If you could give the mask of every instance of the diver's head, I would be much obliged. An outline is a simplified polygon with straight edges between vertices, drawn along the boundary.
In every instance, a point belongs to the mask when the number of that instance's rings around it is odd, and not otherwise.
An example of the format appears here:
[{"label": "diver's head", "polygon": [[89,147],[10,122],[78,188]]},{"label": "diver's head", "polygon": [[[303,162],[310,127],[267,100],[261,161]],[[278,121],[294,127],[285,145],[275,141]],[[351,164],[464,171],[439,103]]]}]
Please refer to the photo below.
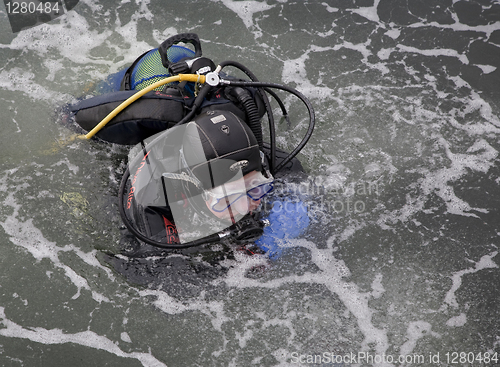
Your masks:
[{"label": "diver's head", "polygon": [[199,116],[186,127],[181,154],[181,158],[188,174],[195,177],[199,182],[204,192],[205,204],[214,215],[220,218],[228,218],[238,213],[243,215],[256,209],[262,199],[272,188],[273,179],[266,168],[264,155],[260,150],[256,139],[248,125],[231,112],[225,111],[209,111]]},{"label": "diver's head", "polygon": [[238,179],[219,186],[213,189],[208,191],[208,197],[206,201],[207,208],[218,218],[229,218],[236,213],[243,215],[258,208],[263,197],[267,195],[273,188],[273,178],[270,174],[267,178],[260,172],[254,170],[250,172]]}]

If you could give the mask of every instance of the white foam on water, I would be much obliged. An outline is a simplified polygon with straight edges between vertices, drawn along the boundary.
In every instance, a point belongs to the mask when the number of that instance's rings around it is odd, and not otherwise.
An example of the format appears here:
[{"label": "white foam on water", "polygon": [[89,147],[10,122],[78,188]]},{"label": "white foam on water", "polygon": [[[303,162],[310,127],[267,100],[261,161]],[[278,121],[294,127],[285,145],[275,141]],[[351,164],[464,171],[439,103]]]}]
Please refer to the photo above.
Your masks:
[{"label": "white foam on water", "polygon": [[[92,290],[86,279],[77,273],[70,267],[62,263],[57,255],[61,251],[77,250],[77,254],[87,262],[95,265],[99,262],[89,260],[89,256],[71,246],[60,247],[54,242],[47,240],[39,229],[34,226],[32,218],[23,221],[18,218],[21,207],[17,202],[14,196],[18,191],[30,185],[26,183],[13,187],[9,187],[6,182],[9,175],[8,171],[0,181],[0,189],[8,193],[2,204],[3,207],[12,207],[13,213],[7,216],[4,221],[0,221],[0,224],[14,245],[24,248],[39,262],[43,259],[49,259],[56,268],[60,268],[76,287],[77,291],[71,299],[75,299],[79,297],[82,289],[90,291],[94,300],[98,302],[109,302],[108,298],[101,294]],[[100,263],[99,268],[104,268]],[[108,269],[108,275],[111,275]]]},{"label": "white foam on water", "polygon": [[60,329],[47,329],[39,327],[35,327],[25,328],[8,319],[5,314],[5,309],[0,306],[0,323],[3,327],[0,330],[0,335],[7,337],[25,339],[38,343],[49,345],[71,343],[98,350],[103,350],[120,357],[133,359],[137,359],[146,367],[166,367],[166,365],[154,357],[151,353],[131,352],[125,352],[121,350],[115,342],[107,338],[89,330],[72,334],[65,333]]},{"label": "white foam on water", "polygon": [[[307,272],[302,275],[291,275],[272,280],[252,279],[247,277],[248,271],[257,267],[269,267],[269,259],[265,256],[248,256],[239,252],[235,252],[235,260],[226,260],[221,265],[229,267],[226,277],[214,280],[214,284],[223,283],[230,288],[239,289],[277,289],[290,284],[316,284],[323,285],[340,299],[349,313],[355,317],[359,328],[364,337],[361,349],[368,350],[374,347],[376,354],[383,355],[388,349],[388,339],[385,331],[375,327],[371,321],[373,313],[368,304],[370,299],[381,297],[385,291],[382,285],[382,274],[376,274],[372,284],[372,292],[362,293],[355,284],[343,280],[351,274],[343,261],[335,259],[332,248],[322,249],[317,249],[314,244],[306,240],[291,240],[281,246],[286,247],[304,247],[311,251],[312,261],[321,269],[315,273]],[[171,315],[177,315],[190,311],[197,311],[205,315],[211,320],[213,328],[223,335],[224,341],[221,349],[211,354],[216,355],[222,354],[230,341],[226,340],[224,324],[233,321],[224,310],[226,303],[222,301],[206,300],[204,290],[198,297],[187,302],[182,302],[163,291],[151,289],[137,291],[141,298],[154,296],[152,304],[165,313]],[[277,327],[288,330],[287,341],[288,347],[294,346],[297,333],[293,322],[298,317],[293,309],[287,311],[285,306],[285,313],[278,317],[271,317],[263,312],[256,312],[253,320],[247,322],[242,331],[235,331],[236,341],[241,348],[245,348],[248,342],[254,338],[254,323],[259,321],[259,328],[263,329]],[[282,352],[272,352],[279,361],[284,364],[290,354],[290,350],[283,348]]]},{"label": "white foam on water", "polygon": [[423,321],[414,321],[409,324],[406,335],[407,341],[400,347],[399,352],[399,356],[411,356],[412,353],[417,344],[418,340],[425,336],[432,336],[436,338],[440,337],[439,333],[432,332],[432,327],[430,323]]},{"label": "white foam on water", "polygon": [[495,66],[479,64],[473,64],[478,67],[482,70],[483,74],[488,74],[493,72],[498,68]]},{"label": "white foam on water", "polygon": [[341,9],[333,7],[332,7],[328,4],[324,2],[320,4],[323,5],[324,5],[327,11],[330,13],[338,12]]},{"label": "white foam on water", "polygon": [[214,331],[219,332],[219,334],[222,338],[222,344],[218,350],[213,350],[211,354],[216,357],[221,355],[226,349],[227,344],[231,342],[226,336],[223,327],[224,323],[232,321],[226,314],[224,310],[225,305],[224,301],[213,300],[207,301],[205,298],[205,291],[202,291],[200,295],[196,298],[191,299],[187,302],[181,302],[164,291],[152,289],[140,290],[138,292],[141,298],[146,297],[153,297],[155,298],[151,303],[162,312],[169,315],[179,315],[191,311],[198,312],[208,317],[210,321]]},{"label": "white foam on water", "polygon": [[471,171],[486,173],[494,165],[499,152],[483,139],[478,139],[467,151],[467,153],[453,153],[450,143],[443,138],[439,138],[438,141],[445,150],[447,156],[450,161],[450,166],[433,171],[425,169],[421,172],[423,177],[417,183],[422,192],[419,196],[413,197],[407,194],[407,203],[400,209],[398,209],[389,214],[382,214],[378,222],[381,227],[385,229],[389,229],[388,222],[405,222],[418,212],[422,211],[429,197],[434,194],[440,197],[444,202],[447,209],[447,213],[469,217],[480,218],[473,212],[488,213],[486,208],[473,207],[461,198],[457,197],[453,186],[449,184],[457,181]]},{"label": "white foam on water", "polygon": [[401,30],[396,28],[393,28],[389,30],[384,34],[390,37],[395,40],[395,39],[399,38],[400,34],[401,34]]},{"label": "white foam on water", "polygon": [[21,31],[12,41],[9,45],[4,45],[0,44],[0,48],[8,48],[14,50],[19,50],[32,51],[41,56],[54,55],[54,51],[57,50],[57,57],[70,61],[76,64],[104,64],[111,65],[112,62],[90,56],[90,51],[96,47],[102,45],[112,33],[110,29],[105,29],[100,33],[96,30],[91,30],[87,20],[81,15],[73,11],[71,11],[58,18],[59,23],[55,22]]},{"label": "white foam on water", "polygon": [[[239,266],[230,269],[224,281],[228,286],[241,289],[250,288],[263,288],[276,289],[288,284],[319,284],[324,286],[339,298],[350,313],[356,318],[357,324],[364,337],[361,349],[367,351],[373,348],[378,355],[383,355],[389,347],[388,338],[385,331],[375,327],[371,321],[373,313],[367,302],[373,297],[373,293],[362,293],[354,283],[346,282],[343,278],[349,276],[350,272],[344,262],[335,258],[331,247],[324,249],[318,249],[315,244],[304,239],[290,240],[288,246],[308,248],[311,252],[312,261],[320,270],[315,273],[307,272],[302,275],[292,275],[266,281],[246,278],[246,272],[257,264],[262,264],[263,258],[253,257],[242,257],[237,259]],[[381,289],[377,282],[381,281],[378,275],[374,283],[379,292],[375,291],[375,295],[381,294]],[[286,327],[293,328],[291,324],[286,323]]]},{"label": "white foam on water", "polygon": [[152,303],[163,312],[170,315],[176,315],[186,311],[190,308],[183,303],[172,297],[165,292],[158,290],[150,289],[138,291],[141,297],[153,296],[157,299]]},{"label": "white foam on water", "polygon": [[374,4],[372,6],[368,7],[363,7],[347,9],[348,10],[376,23],[380,23],[380,19],[378,15],[377,8],[380,2],[380,0],[374,0]]},{"label": "white foam on water", "polygon": [[[127,46],[126,52],[132,57],[130,61],[134,61],[136,57],[155,47],[153,47],[143,40],[138,40],[138,20],[144,19],[151,22],[154,16],[148,7],[150,1],[144,1],[137,3],[139,6],[127,24],[122,24],[120,19],[117,19],[114,31],[121,35],[127,42]],[[115,47],[117,53],[123,56],[123,50],[117,47]],[[157,43],[163,42],[167,37]]]},{"label": "white foam on water", "polygon": [[440,56],[453,57],[458,59],[464,64],[468,65],[469,61],[466,55],[462,54],[457,51],[453,49],[441,49],[437,48],[431,49],[421,49],[414,47],[401,44],[398,44],[396,47],[398,51],[408,53],[414,53],[419,54],[424,56],[428,56],[435,57]]},{"label": "white foam on water", "polygon": [[447,326],[452,327],[461,327],[465,325],[467,321],[467,318],[465,313],[461,313],[460,315],[450,318],[446,323]]},{"label": "white foam on water", "polygon": [[298,58],[294,59],[285,60],[283,65],[282,78],[283,83],[287,85],[293,83],[297,83],[296,89],[298,90],[307,97],[320,100],[331,99],[335,94],[333,89],[325,86],[319,86],[306,79],[307,72],[306,71],[306,62],[309,58],[309,54],[312,52],[319,52],[334,49],[330,47],[321,47],[310,45],[308,50]]},{"label": "white foam on water", "polygon": [[106,272],[109,279],[113,281],[116,279],[111,269],[102,265],[97,258],[98,250],[93,250],[87,253],[71,245],[67,245],[64,247],[60,248],[60,251],[68,252],[72,252],[76,254],[79,258],[87,264],[93,267],[98,268]]},{"label": "white foam on water", "polygon": [[120,336],[121,340],[128,343],[132,343],[132,341],[130,337],[127,332],[122,332]]},{"label": "white foam on water", "polygon": [[23,299],[21,298],[20,297],[17,293],[15,293],[11,296],[14,298],[19,298],[23,302],[24,306],[27,306],[29,303],[27,299]]},{"label": "white foam on water", "polygon": [[327,240],[327,245],[331,246],[335,243],[341,243],[347,240],[353,236],[360,230],[366,227],[367,224],[363,222],[353,222],[348,225],[343,227],[342,231],[338,234],[331,237]]},{"label": "white foam on water", "polygon": [[245,330],[242,336],[239,332],[235,332],[235,336],[239,346],[242,349],[246,347],[247,342],[253,338],[253,330],[247,328],[251,326],[255,323],[252,319],[251,321],[247,322],[245,326]]},{"label": "white foam on water", "polygon": [[481,25],[473,26],[461,23],[456,14],[452,12],[450,12],[451,17],[454,19],[455,23],[449,24],[444,24],[438,23],[434,21],[430,22],[416,22],[407,26],[409,28],[431,28],[433,27],[441,29],[450,29],[457,32],[463,31],[464,32],[470,31],[475,32],[485,33],[487,38],[489,38],[493,32],[499,29],[500,25],[500,21],[486,25]]},{"label": "white foam on water", "polygon": [[451,167],[443,168],[425,178],[421,185],[425,195],[429,195],[433,192],[443,199],[446,204],[448,213],[453,214],[480,218],[470,211],[475,211],[487,213],[488,209],[478,208],[474,208],[464,201],[456,196],[453,187],[446,183],[457,180],[461,177],[467,174],[469,170],[486,173],[495,163],[495,158],[499,155],[497,151],[483,139],[478,140],[466,151],[469,153],[481,152],[478,154],[472,154],[452,153],[449,142],[440,138],[441,145],[445,148],[447,157],[451,160]]},{"label": "white foam on water", "polygon": [[[148,289],[144,290],[139,290],[138,293],[141,297],[153,297],[156,299],[151,303],[164,313],[171,315],[181,314],[188,311],[198,311],[210,317],[213,326],[215,330],[222,332],[222,324],[229,320],[224,313],[224,302],[212,300],[210,301],[205,301],[205,291],[201,292],[197,299],[190,299],[188,303],[182,302],[171,296],[167,292],[157,289]],[[185,257],[182,255],[171,255],[170,257]]]},{"label": "white foam on water", "polygon": [[102,13],[103,7],[104,6],[99,4],[99,0],[79,0],[79,3],[85,4],[95,13]]},{"label": "white foam on water", "polygon": [[[145,19],[149,21],[153,18],[152,12],[148,9],[149,1],[142,1],[131,18],[126,24],[121,24],[119,17],[113,27],[101,27],[97,29],[91,27],[84,16],[75,11],[70,11],[51,22],[46,24],[20,31],[9,44],[0,44],[0,48],[30,52],[43,58],[43,70],[38,75],[48,74],[45,79],[52,82],[57,81],[58,74],[67,73],[72,69],[72,75],[78,76],[79,74],[90,75],[95,80],[103,80],[110,74],[120,70],[134,61],[136,57],[153,47],[143,40],[138,39],[137,32],[138,20]],[[0,75],[0,88],[13,91],[21,91],[33,98],[50,101],[71,101],[73,97],[56,90],[49,90],[37,81],[34,74],[16,67],[9,70],[1,70]],[[89,0],[80,2],[85,4],[97,14],[103,15],[103,6],[96,1]],[[99,49],[111,48],[115,57],[103,57],[102,53]],[[128,47],[117,45],[116,35],[121,36]],[[96,55],[95,50],[99,51]]]},{"label": "white foam on water", "polygon": [[253,16],[257,13],[271,9],[276,5],[271,5],[267,4],[267,1],[260,1],[262,2],[251,0],[236,1],[234,0],[220,0],[225,6],[236,14],[243,22],[246,28],[250,30],[255,27]]},{"label": "white foam on water", "polygon": [[153,38],[156,40],[157,44],[160,44],[170,37],[180,33],[176,28],[172,27],[167,28],[161,32],[158,30],[153,30]]},{"label": "white foam on water", "polygon": [[[463,98],[463,109],[453,109],[450,113],[449,123],[456,128],[465,131],[471,135],[479,135],[491,133],[496,134],[500,134],[500,118],[494,113],[490,104],[486,101],[475,91],[471,91],[470,96]],[[450,78],[455,83],[458,88],[465,86],[471,89],[469,84],[459,77],[459,76]],[[468,118],[468,115],[477,111],[482,119],[472,119]],[[458,118],[467,120],[467,123],[462,124],[457,121]]]},{"label": "white foam on water", "polygon": [[492,260],[498,253],[496,251],[488,255],[484,255],[475,265],[474,268],[470,268],[456,272],[451,276],[452,284],[450,289],[445,296],[443,305],[440,310],[444,310],[450,307],[454,308],[458,308],[459,305],[455,295],[455,292],[461,287],[462,281],[462,277],[468,274],[472,274],[480,271],[486,269],[498,268],[499,266]]},{"label": "white foam on water", "polygon": [[65,69],[61,60],[46,59],[43,63],[45,67],[49,70],[49,75],[45,78],[50,81],[54,81],[56,74],[60,71]]},{"label": "white foam on water", "polygon": [[383,294],[385,291],[385,290],[382,284],[383,275],[379,273],[379,274],[376,275],[372,283],[372,292],[371,294],[373,298],[380,298]]},{"label": "white foam on water", "polygon": [[333,47],[333,50],[339,50],[343,48],[353,50],[359,52],[362,56],[361,62],[371,69],[378,70],[383,76],[391,72],[389,68],[383,63],[372,63],[368,61],[368,57],[374,54],[369,47],[371,40],[369,39],[364,43],[354,44],[350,42],[346,41]]},{"label": "white foam on water", "polygon": [[79,167],[71,163],[67,157],[51,165],[53,166],[57,166],[66,165],[70,171],[74,174],[77,174],[79,171]]},{"label": "white foam on water", "polygon": [[379,50],[377,53],[378,58],[382,60],[387,60],[390,56],[390,54],[396,49],[392,48],[386,48]]},{"label": "white foam on water", "polygon": [[[17,67],[15,67],[9,70],[2,70],[0,73],[0,88],[14,92],[20,91],[29,96],[33,100],[51,101],[56,100],[71,100],[73,97],[67,94],[55,91],[51,91],[42,85],[35,82],[35,74]],[[18,129],[19,131],[19,124]]]}]

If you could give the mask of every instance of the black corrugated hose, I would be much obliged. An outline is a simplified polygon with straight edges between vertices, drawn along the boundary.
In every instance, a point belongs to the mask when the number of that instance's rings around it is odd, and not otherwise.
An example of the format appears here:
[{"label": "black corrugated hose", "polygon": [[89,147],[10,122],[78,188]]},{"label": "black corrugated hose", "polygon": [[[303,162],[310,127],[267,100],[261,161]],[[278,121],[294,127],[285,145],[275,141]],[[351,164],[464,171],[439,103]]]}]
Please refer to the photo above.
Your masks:
[{"label": "black corrugated hose", "polygon": [[[276,137],[275,130],[274,117],[272,113],[272,109],[268,98],[264,90],[261,88],[259,91],[262,97],[266,110],[268,116],[270,137],[271,153],[270,170],[273,175],[276,171]],[[227,66],[232,66],[240,70],[246,74],[253,82],[258,82],[257,78],[247,67],[242,64],[235,61],[225,61],[218,64],[222,71],[222,69]],[[259,121],[259,128],[262,129],[260,123]]]},{"label": "black corrugated hose", "polygon": [[237,98],[237,99],[243,106],[247,116],[249,126],[253,133],[256,138],[260,148],[262,149],[263,145],[263,135],[260,120],[260,115],[254,99],[249,92],[245,89],[238,87],[230,89],[230,94]]}]

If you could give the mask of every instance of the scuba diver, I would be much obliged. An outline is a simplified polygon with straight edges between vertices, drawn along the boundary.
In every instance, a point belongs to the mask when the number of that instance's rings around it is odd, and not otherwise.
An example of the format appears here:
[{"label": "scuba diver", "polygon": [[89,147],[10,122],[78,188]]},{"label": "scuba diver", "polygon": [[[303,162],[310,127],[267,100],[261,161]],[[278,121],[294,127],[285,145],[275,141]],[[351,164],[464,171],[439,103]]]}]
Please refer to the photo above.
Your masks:
[{"label": "scuba diver", "polygon": [[[80,101],[71,108],[77,122],[87,133],[86,138],[97,137],[107,142],[136,146],[130,151],[128,167],[122,178],[119,193],[119,209],[123,222],[130,232],[142,242],[164,249],[179,249],[226,241],[233,243],[253,243],[271,256],[279,255],[281,240],[299,235],[309,224],[308,212],[288,213],[272,213],[281,203],[274,202],[270,211],[260,210],[261,201],[274,190],[275,178],[291,172],[303,172],[302,167],[296,156],[311,136],[314,126],[314,113],[311,104],[301,93],[292,88],[272,83],[261,83],[245,66],[233,61],[222,62],[216,67],[213,61],[202,56],[200,40],[196,34],[186,33],[170,37],[157,48],[144,53],[127,69],[110,76],[99,88],[102,95]],[[284,105],[272,89],[279,89],[295,95],[304,103],[309,113],[309,129],[299,144],[290,154],[277,148],[273,113],[267,94],[271,95],[279,104],[284,116],[288,118]],[[246,73],[250,80],[237,79],[226,74],[221,70],[229,65]],[[270,143],[264,143],[261,119],[267,113]],[[194,50],[177,45],[180,43],[191,44]]]}]

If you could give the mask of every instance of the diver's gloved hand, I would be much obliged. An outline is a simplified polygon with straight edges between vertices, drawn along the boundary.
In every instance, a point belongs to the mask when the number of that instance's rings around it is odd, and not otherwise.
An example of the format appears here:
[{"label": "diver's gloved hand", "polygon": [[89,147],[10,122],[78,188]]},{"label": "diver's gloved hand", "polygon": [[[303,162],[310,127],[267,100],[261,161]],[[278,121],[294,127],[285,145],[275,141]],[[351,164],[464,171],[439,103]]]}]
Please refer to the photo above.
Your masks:
[{"label": "diver's gloved hand", "polygon": [[281,201],[274,201],[272,210],[267,218],[270,222],[269,226],[264,228],[264,234],[254,243],[261,249],[267,252],[271,259],[276,259],[280,257],[286,245],[286,241],[298,237],[308,226],[310,221],[306,205],[301,202]]}]

